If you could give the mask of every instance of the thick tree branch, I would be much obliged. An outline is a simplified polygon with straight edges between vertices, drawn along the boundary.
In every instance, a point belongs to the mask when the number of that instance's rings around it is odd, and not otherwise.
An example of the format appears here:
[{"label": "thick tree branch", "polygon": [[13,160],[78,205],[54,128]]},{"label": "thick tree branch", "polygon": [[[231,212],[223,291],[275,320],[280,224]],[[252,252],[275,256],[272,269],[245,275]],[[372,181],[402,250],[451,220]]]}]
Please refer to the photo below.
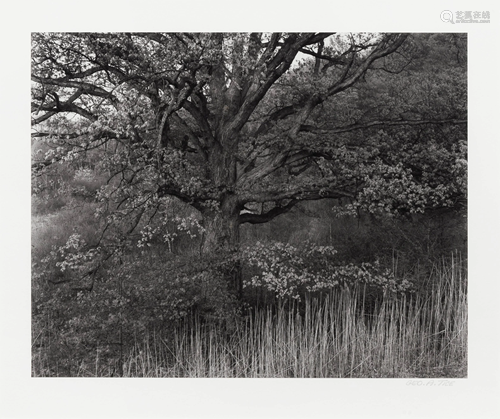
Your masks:
[{"label": "thick tree branch", "polygon": [[245,213],[240,215],[240,224],[246,223],[255,224],[259,224],[268,222],[280,215],[290,211],[300,200],[290,200],[290,202],[285,205],[281,206],[277,206],[267,212],[260,214],[249,213]]},{"label": "thick tree branch", "polygon": [[66,78],[57,79],[45,78],[34,75],[31,76],[32,81],[34,81],[43,85],[49,85],[63,87],[74,88],[80,90],[84,93],[94,96],[105,98],[111,98],[113,97],[112,93],[102,88],[87,82],[69,80]]}]

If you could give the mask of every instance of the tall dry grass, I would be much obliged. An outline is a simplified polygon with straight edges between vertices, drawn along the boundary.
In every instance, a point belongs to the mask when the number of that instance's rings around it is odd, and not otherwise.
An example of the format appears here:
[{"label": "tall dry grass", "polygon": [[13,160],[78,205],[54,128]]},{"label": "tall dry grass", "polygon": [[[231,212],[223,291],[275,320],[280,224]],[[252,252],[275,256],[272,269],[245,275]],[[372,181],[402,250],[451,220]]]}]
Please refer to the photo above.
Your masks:
[{"label": "tall dry grass", "polygon": [[156,334],[132,347],[123,365],[123,376],[146,377],[453,377],[467,377],[467,290],[465,268],[461,260],[454,258],[448,263],[435,270],[426,289],[414,294],[400,297],[385,295],[373,306],[368,307],[362,287],[334,291],[323,299],[307,299],[302,310],[291,310],[283,307],[263,309],[228,328],[194,319],[180,326],[173,338],[166,339]]}]

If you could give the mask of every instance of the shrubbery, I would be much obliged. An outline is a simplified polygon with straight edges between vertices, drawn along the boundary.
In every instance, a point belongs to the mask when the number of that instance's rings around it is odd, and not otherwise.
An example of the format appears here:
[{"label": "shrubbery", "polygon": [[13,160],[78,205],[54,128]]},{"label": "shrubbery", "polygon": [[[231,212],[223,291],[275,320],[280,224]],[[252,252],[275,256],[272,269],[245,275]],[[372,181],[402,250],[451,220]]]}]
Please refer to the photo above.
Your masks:
[{"label": "shrubbery", "polygon": [[272,242],[264,243],[258,242],[251,246],[247,246],[243,253],[243,259],[255,273],[243,283],[246,288],[262,288],[273,293],[280,298],[286,297],[300,300],[305,294],[317,294],[323,292],[328,292],[335,288],[352,286],[363,284],[383,292],[396,293],[405,292],[411,290],[411,284],[406,279],[398,280],[390,270],[382,268],[378,262],[355,264],[341,261],[336,256],[337,252],[333,246],[320,246],[310,243],[306,243],[300,247],[280,242]]},{"label": "shrubbery", "polygon": [[[127,262],[110,262],[104,271],[87,280],[86,285],[70,276],[80,271],[81,265],[71,264],[77,259],[74,253],[68,253],[69,257],[55,264],[65,278],[59,278],[60,284],[55,285],[48,282],[47,272],[33,272],[33,343],[46,358],[44,362],[48,369],[37,374],[52,375],[74,375],[76,370],[92,368],[92,360],[98,350],[102,365],[114,368],[119,365],[122,354],[154,332],[164,336],[170,336],[179,322],[195,314],[201,320],[213,322],[225,327],[235,320],[239,313],[239,307],[235,295],[230,291],[220,271],[221,267],[212,261],[189,262],[178,260],[152,260],[131,256]],[[77,238],[73,237],[67,244],[58,249],[65,251],[73,244],[79,245]],[[60,252],[53,252],[53,257],[60,257]]]}]

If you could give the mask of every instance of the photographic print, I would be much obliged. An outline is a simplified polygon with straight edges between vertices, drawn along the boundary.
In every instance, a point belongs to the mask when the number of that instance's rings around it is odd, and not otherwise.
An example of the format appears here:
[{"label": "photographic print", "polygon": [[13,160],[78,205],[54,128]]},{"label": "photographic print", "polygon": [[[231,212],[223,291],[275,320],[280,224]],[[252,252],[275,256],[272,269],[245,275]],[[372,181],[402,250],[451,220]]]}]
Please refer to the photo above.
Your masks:
[{"label": "photographic print", "polygon": [[31,37],[32,285],[31,377],[277,378],[466,378],[468,369],[467,202],[467,33],[343,32],[339,33],[137,32],[32,32]]}]

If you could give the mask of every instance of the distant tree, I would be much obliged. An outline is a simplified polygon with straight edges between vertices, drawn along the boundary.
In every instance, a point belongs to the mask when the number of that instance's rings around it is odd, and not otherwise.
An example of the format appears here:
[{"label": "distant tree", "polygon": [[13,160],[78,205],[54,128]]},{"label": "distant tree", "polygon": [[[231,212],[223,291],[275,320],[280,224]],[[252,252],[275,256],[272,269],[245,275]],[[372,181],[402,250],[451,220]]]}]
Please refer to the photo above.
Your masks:
[{"label": "distant tree", "polygon": [[[235,250],[239,245],[239,226],[244,223],[265,223],[288,211],[301,201],[335,198],[349,202],[349,212],[361,208],[394,213],[415,212],[437,207],[453,207],[465,197],[466,97],[463,38],[399,34],[265,33],[109,33],[36,33],[32,35],[32,136],[50,145],[44,157],[33,162],[34,175],[50,170],[56,162],[81,162],[90,152],[98,153],[101,170],[109,175],[107,183],[96,195],[101,205],[98,213],[104,221],[101,240],[94,244],[106,256],[134,229],[151,226],[155,217],[162,216],[168,197],[175,197],[197,210],[201,216],[202,255]],[[447,56],[432,55],[438,49]]]}]

